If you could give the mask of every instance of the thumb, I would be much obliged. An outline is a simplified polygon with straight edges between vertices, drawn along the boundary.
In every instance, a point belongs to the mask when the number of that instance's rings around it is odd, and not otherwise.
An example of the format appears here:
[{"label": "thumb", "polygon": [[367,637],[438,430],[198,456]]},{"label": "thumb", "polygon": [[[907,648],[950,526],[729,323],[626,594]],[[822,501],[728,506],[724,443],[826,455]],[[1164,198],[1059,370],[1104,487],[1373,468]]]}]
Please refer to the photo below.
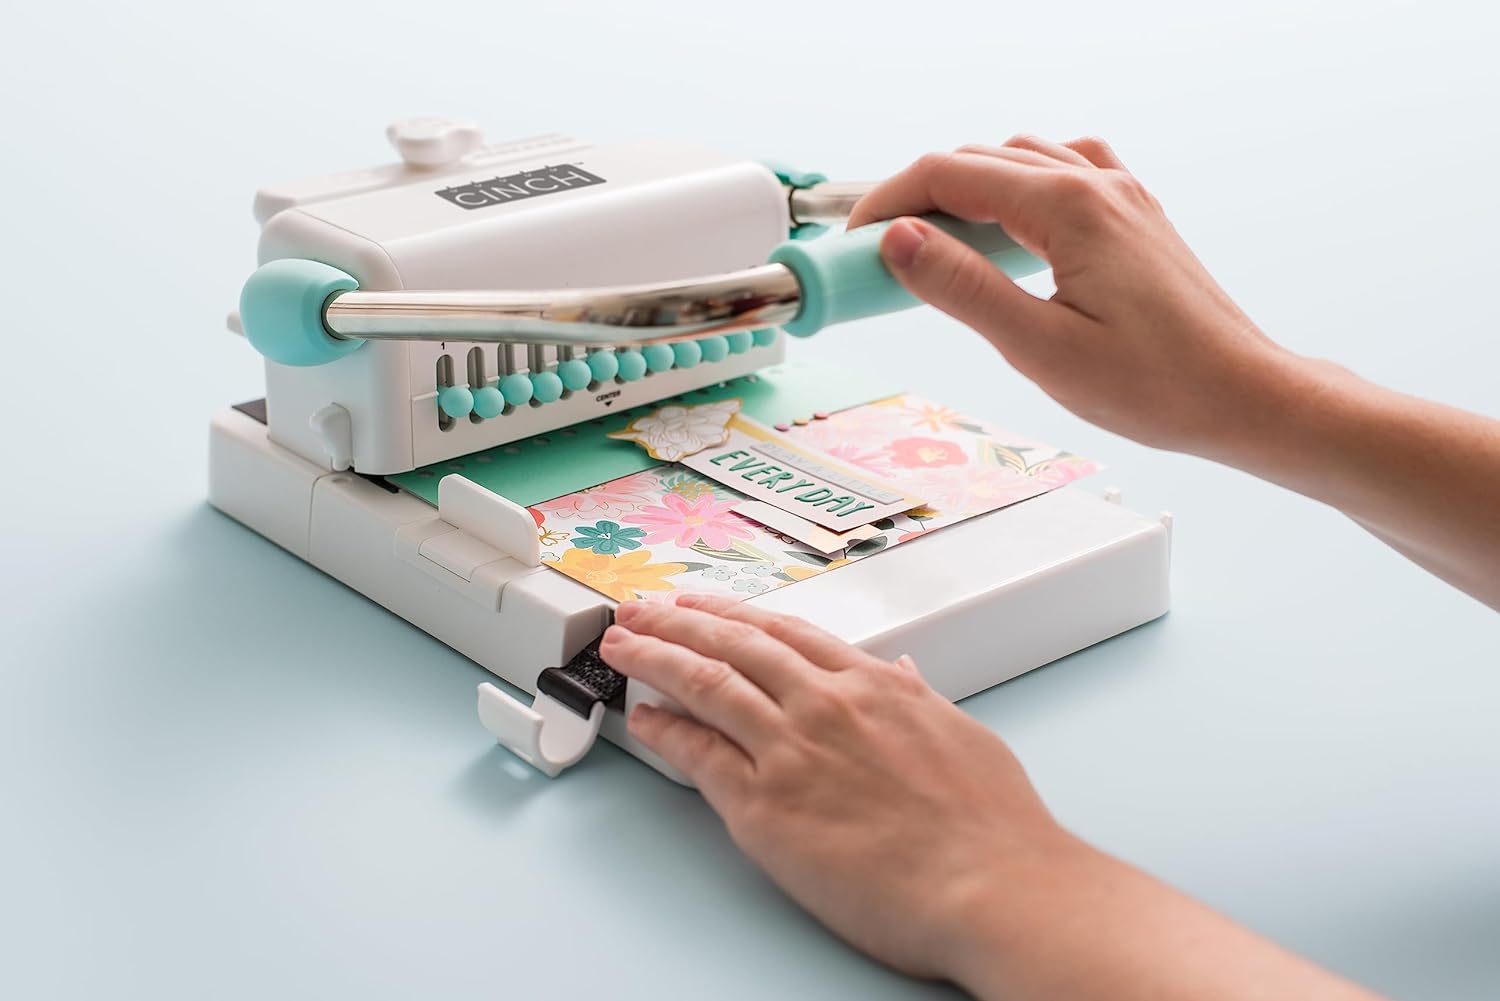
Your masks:
[{"label": "thumb", "polygon": [[1051,325],[1053,305],[1026,292],[977,251],[923,220],[900,217],[890,225],[882,238],[880,248],[883,261],[894,276],[911,293],[981,333],[1009,358],[1014,350],[1025,354],[1027,342],[1035,342]]}]

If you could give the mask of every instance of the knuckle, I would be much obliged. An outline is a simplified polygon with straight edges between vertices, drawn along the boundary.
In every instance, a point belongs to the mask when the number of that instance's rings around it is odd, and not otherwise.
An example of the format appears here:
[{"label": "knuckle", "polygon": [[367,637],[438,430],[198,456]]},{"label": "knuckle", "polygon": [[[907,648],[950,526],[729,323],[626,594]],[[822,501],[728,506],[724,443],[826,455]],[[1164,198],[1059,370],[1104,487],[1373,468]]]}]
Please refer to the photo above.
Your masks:
[{"label": "knuckle", "polygon": [[970,302],[980,297],[986,284],[993,277],[968,259],[956,262],[944,272],[939,294],[942,301],[949,303],[957,303]]},{"label": "knuckle", "polygon": [[1101,137],[1093,135],[1085,135],[1073,141],[1070,145],[1077,150],[1085,154],[1108,155],[1113,153],[1111,146]]},{"label": "knuckle", "polygon": [[752,625],[736,620],[723,620],[712,625],[708,631],[707,640],[717,650],[734,650],[743,648],[752,638],[757,631]]},{"label": "knuckle", "polygon": [[941,173],[951,165],[955,158],[955,154],[935,151],[923,154],[913,163],[912,170],[916,173],[926,176]]},{"label": "knuckle", "polygon": [[700,699],[710,697],[724,687],[730,679],[731,671],[725,662],[714,660],[705,660],[697,663],[684,674],[683,681],[686,690],[694,697]]},{"label": "knuckle", "polygon": [[798,697],[797,714],[803,723],[815,733],[841,726],[854,714],[854,708],[848,696],[827,683],[817,683],[808,686]]}]

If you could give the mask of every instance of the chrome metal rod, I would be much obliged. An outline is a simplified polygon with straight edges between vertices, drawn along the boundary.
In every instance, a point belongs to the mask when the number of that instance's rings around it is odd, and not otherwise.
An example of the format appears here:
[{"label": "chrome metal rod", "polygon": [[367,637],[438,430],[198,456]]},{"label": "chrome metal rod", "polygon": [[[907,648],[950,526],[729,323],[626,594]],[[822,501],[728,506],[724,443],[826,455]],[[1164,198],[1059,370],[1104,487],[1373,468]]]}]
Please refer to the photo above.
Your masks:
[{"label": "chrome metal rod", "polygon": [[770,264],[724,275],[666,282],[598,288],[512,291],[351,291],[338,294],[324,305],[324,324],[332,336],[374,340],[461,341],[571,345],[628,344],[663,342],[780,325],[797,317],[802,294],[794,274],[781,264]]},{"label": "chrome metal rod", "polygon": [[846,221],[855,203],[874,187],[877,182],[825,182],[807,188],[791,190],[788,199],[789,209],[793,222],[799,225],[840,225]]}]

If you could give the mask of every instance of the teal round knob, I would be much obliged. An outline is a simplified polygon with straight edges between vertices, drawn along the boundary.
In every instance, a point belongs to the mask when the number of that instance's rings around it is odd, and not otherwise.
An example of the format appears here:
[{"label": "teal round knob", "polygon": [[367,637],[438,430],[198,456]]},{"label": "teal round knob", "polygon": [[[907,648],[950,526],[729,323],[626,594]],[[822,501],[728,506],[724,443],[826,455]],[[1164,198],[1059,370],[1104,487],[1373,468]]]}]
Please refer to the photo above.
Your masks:
[{"label": "teal round knob", "polygon": [[675,357],[675,353],[671,344],[653,344],[645,347],[642,353],[648,368],[652,373],[666,371],[672,367]]},{"label": "teal round knob", "polygon": [[500,390],[491,386],[486,386],[473,391],[473,412],[482,418],[491,419],[499,416],[504,412],[505,400]]},{"label": "teal round knob", "polygon": [[558,400],[561,396],[564,388],[561,380],[557,374],[549,371],[537,372],[531,376],[533,398],[542,403],[549,403]]},{"label": "teal round knob", "polygon": [[613,379],[620,372],[620,364],[613,352],[599,351],[593,353],[588,356],[586,363],[594,379],[600,382],[606,382]]},{"label": "teal round knob", "polygon": [[753,343],[753,335],[748,331],[739,331],[728,335],[725,339],[730,353],[741,354],[749,350]]},{"label": "teal round knob", "polygon": [[557,374],[566,390],[577,391],[585,389],[593,379],[593,375],[588,364],[584,361],[579,359],[572,359],[561,362],[557,368]]},{"label": "teal round knob", "polygon": [[468,386],[450,386],[441,388],[438,392],[437,402],[444,414],[451,418],[456,419],[467,417],[474,407],[474,395]]},{"label": "teal round knob", "polygon": [[718,362],[724,360],[729,352],[729,346],[727,340],[722,336],[717,335],[701,339],[697,343],[701,353],[702,360],[708,362]]},{"label": "teal round knob", "polygon": [[769,346],[775,342],[777,337],[778,331],[774,328],[762,328],[764,329],[755,330],[752,335],[754,344],[759,347]]},{"label": "teal round knob", "polygon": [[676,367],[687,369],[696,366],[702,358],[702,350],[697,342],[689,341],[680,341],[671,345]]},{"label": "teal round knob", "polygon": [[499,383],[499,390],[505,402],[512,406],[523,406],[532,399],[533,389],[531,380],[527,375],[518,373],[505,376]]},{"label": "teal round knob", "polygon": [[646,373],[647,363],[644,357],[638,350],[619,351],[616,356],[619,378],[627,382],[639,379]]},{"label": "teal round knob", "polygon": [[364,341],[354,338],[334,338],[324,325],[324,305],[338,292],[358,289],[358,282],[347,273],[318,262],[302,259],[278,259],[261,266],[246,282],[241,293],[239,305],[240,320],[247,339],[256,350],[272,362],[292,366],[316,366],[334,361],[361,347]]}]

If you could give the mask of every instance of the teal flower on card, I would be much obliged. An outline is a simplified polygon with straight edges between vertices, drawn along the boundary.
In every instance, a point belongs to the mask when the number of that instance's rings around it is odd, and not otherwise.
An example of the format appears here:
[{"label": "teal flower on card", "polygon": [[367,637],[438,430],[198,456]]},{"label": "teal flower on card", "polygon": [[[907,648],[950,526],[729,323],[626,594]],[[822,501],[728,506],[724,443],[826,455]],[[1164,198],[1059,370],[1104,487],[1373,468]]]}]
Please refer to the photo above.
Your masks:
[{"label": "teal flower on card", "polygon": [[611,555],[640,548],[642,544],[636,540],[645,536],[646,532],[639,528],[626,528],[613,521],[600,521],[592,526],[579,526],[576,530],[577,537],[572,540],[573,546],[583,549],[588,549],[598,554]]}]

